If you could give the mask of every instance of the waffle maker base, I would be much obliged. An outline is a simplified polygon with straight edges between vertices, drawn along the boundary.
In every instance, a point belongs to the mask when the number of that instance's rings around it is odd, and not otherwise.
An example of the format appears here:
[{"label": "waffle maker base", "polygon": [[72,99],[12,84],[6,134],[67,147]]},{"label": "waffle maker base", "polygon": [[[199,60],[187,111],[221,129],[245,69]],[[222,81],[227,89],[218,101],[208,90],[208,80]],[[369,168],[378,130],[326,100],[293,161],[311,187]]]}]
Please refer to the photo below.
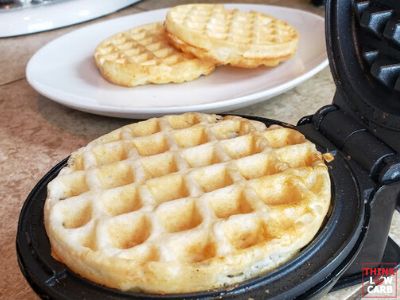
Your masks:
[{"label": "waffle maker base", "polygon": [[[192,294],[166,295],[152,295],[140,293],[126,293],[100,286],[77,276],[50,256],[50,248],[43,224],[43,207],[46,197],[46,186],[65,164],[65,160],[56,166],[41,180],[28,197],[21,211],[17,237],[17,250],[21,270],[37,293],[44,298],[65,299],[77,298],[94,299],[211,299],[218,298],[241,299],[286,299],[318,297],[329,291],[337,283],[336,288],[358,282],[363,262],[376,262],[376,267],[383,261],[400,263],[400,248],[387,237],[396,202],[400,202],[400,85],[400,2],[396,0],[328,0],[326,6],[326,27],[327,49],[331,70],[337,89],[331,105],[321,108],[316,114],[301,119],[296,128],[319,147],[320,152],[331,152],[335,158],[329,165],[332,187],[331,209],[324,224],[312,242],[290,261],[266,275],[246,281],[234,287]],[[276,121],[254,117],[268,125],[275,124],[290,126]]]},{"label": "waffle maker base", "polygon": [[[325,221],[319,232],[312,242],[307,246],[293,259],[268,274],[246,281],[232,288],[188,294],[160,295],[129,292],[123,292],[101,286],[80,277],[72,272],[64,265],[53,259],[50,254],[50,246],[43,223],[43,207],[46,199],[47,185],[67,163],[66,159],[59,163],[42,178],[29,195],[21,211],[16,242],[19,265],[24,275],[32,287],[39,296],[46,299],[183,299],[212,299],[216,298],[239,299],[307,298],[326,294],[334,285],[352,263],[363,243],[369,218],[369,211],[360,192],[369,184],[368,180],[360,183],[360,170],[343,156],[340,152],[335,150],[332,144],[310,126],[305,125],[296,128],[304,133],[308,139],[315,143],[321,152],[331,151],[336,158],[328,164],[332,187],[332,195],[331,208]],[[264,123],[268,126],[275,124],[291,127],[293,126],[277,121],[256,117],[243,116]]]}]

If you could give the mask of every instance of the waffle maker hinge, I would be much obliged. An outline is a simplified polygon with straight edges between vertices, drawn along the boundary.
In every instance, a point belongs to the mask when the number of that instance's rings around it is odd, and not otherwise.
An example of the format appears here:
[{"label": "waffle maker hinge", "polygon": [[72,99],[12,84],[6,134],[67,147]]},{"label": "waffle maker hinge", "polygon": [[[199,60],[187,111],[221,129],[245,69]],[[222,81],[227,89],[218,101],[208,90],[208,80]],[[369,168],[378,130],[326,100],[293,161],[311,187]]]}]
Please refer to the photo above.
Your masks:
[{"label": "waffle maker hinge", "polygon": [[340,150],[350,159],[354,160],[364,169],[368,172],[369,177],[380,184],[388,184],[392,182],[400,181],[400,158],[395,151],[374,135],[366,128],[361,123],[356,121],[352,116],[347,114],[336,105],[328,105],[320,109],[312,118],[315,129],[322,133],[326,137]]},{"label": "waffle maker hinge", "polygon": [[[392,218],[396,205],[397,199],[400,199],[400,156],[390,147],[372,133],[360,122],[355,119],[353,115],[348,113],[342,109],[337,105],[333,104],[322,107],[315,115],[303,117],[298,123],[298,125],[312,124],[313,127],[324,136],[339,150],[345,155],[350,162],[355,163],[367,172],[370,178],[376,183],[376,187],[372,190],[362,190],[362,196],[368,208],[368,212],[370,220],[363,246],[360,251],[355,260],[344,275],[344,280],[352,284],[360,278],[360,273],[362,269],[362,263],[370,262],[379,265],[383,258],[388,238],[389,231]],[[334,100],[337,100],[337,94]]]}]

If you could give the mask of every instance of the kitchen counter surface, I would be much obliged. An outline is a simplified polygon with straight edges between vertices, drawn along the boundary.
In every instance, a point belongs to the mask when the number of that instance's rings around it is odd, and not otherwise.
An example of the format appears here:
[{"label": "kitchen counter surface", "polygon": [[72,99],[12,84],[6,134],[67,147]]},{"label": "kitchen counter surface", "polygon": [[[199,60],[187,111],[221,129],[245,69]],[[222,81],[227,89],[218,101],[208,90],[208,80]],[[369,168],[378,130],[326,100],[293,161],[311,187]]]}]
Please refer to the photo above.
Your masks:
[{"label": "kitchen counter surface", "polygon": [[[30,87],[25,78],[25,69],[27,61],[39,48],[56,37],[86,25],[121,16],[149,10],[194,1],[163,1],[147,0],[105,17],[86,23],[52,31],[19,37],[0,39],[0,187],[0,254],[0,299],[38,299],[20,273],[17,262],[15,248],[15,240],[18,217],[22,205],[28,194],[35,184],[51,167],[70,153],[95,138],[132,121],[125,119],[116,119],[87,114],[64,107],[51,101],[40,95]],[[303,116],[314,113],[319,107],[331,103],[335,88],[329,69],[326,68],[311,79],[292,90],[263,103],[234,111],[236,113],[261,116],[294,124]],[[228,1],[239,2],[273,4],[300,8],[323,16],[323,9],[314,7],[305,0],[293,0],[245,1]],[[328,294],[324,299],[356,299],[360,297],[359,285]],[[396,212],[391,229],[391,236],[400,243],[400,217]]]}]

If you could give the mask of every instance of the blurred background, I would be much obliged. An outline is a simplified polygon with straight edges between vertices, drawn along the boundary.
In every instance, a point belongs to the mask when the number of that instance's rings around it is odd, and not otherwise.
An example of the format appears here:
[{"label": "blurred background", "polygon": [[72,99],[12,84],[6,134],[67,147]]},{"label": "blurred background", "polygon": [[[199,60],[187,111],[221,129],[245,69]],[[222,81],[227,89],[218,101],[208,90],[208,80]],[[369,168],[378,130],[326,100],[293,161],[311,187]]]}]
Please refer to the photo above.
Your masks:
[{"label": "blurred background", "polygon": [[[176,5],[181,3],[200,2],[198,1],[161,1],[119,0],[107,1],[87,0],[0,0],[0,13],[2,14],[0,20],[0,37],[6,37],[34,33],[58,28],[80,23],[104,16],[133,5],[139,2],[146,2],[137,6],[138,8],[153,7],[151,8]],[[268,1],[228,1],[231,2],[239,2],[282,5],[299,8],[307,9],[306,5],[322,6],[325,0],[272,0]],[[227,2],[225,1],[199,1],[202,2]]]}]

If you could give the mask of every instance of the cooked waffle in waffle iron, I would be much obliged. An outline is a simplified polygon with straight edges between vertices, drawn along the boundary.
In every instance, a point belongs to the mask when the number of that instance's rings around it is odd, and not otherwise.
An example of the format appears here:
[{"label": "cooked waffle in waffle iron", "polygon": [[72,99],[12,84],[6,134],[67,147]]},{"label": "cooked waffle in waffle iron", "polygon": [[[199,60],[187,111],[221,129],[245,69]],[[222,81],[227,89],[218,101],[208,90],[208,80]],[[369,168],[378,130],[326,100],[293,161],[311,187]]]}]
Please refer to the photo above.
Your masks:
[{"label": "cooked waffle in waffle iron", "polygon": [[68,164],[48,186],[48,194],[44,210],[46,230],[50,240],[53,256],[82,276],[100,284],[123,290],[137,290],[153,293],[177,293],[202,291],[231,285],[264,273],[289,260],[311,241],[321,226],[330,205],[330,181],[327,167],[315,146],[296,130],[275,125],[267,128],[263,123],[234,116],[220,116],[194,113],[155,118],[125,126],[95,140],[72,154]]}]

